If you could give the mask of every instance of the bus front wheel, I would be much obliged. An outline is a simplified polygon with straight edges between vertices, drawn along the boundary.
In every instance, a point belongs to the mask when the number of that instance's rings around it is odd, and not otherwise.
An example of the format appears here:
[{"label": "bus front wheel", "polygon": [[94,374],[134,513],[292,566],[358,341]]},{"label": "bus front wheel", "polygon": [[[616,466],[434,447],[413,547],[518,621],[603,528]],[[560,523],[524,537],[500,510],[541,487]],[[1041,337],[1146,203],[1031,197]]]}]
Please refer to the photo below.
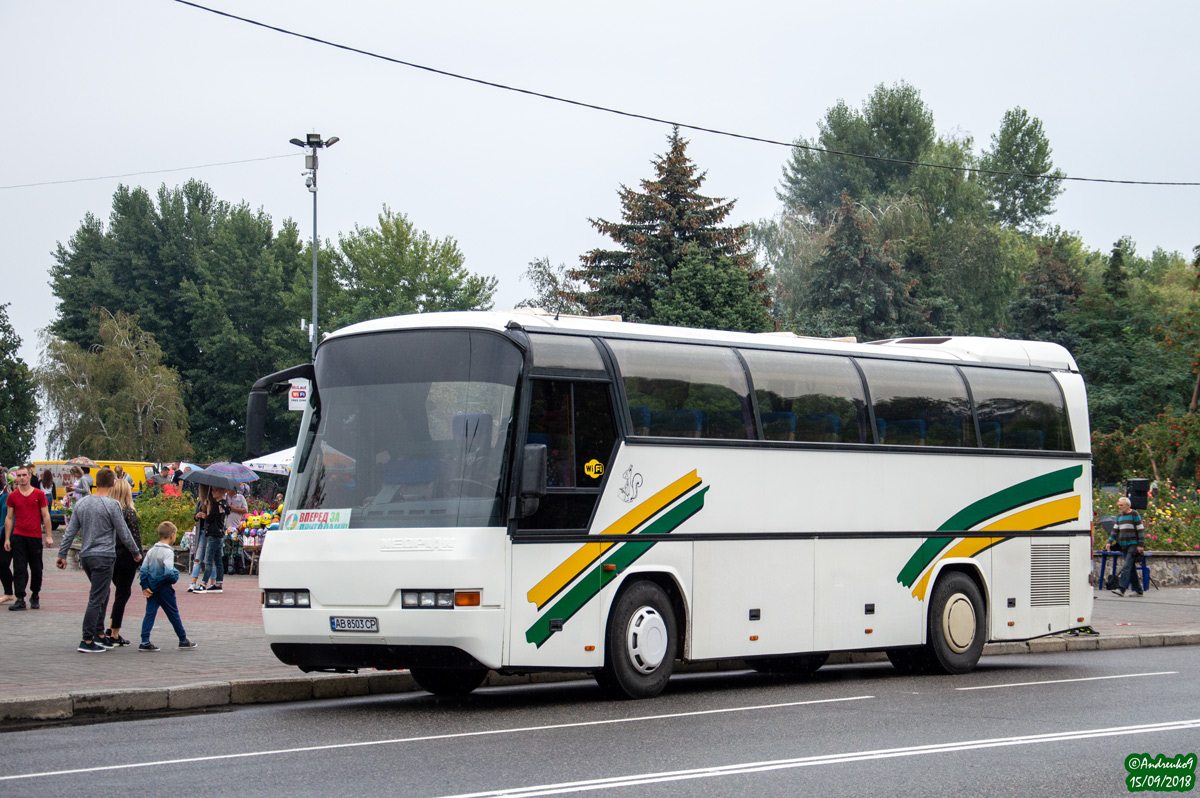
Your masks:
[{"label": "bus front wheel", "polygon": [[960,572],[951,572],[937,582],[933,592],[929,618],[929,647],[938,670],[950,674],[963,674],[974,669],[981,655],[986,638],[986,619],[982,595],[974,580]]},{"label": "bus front wheel", "polygon": [[487,668],[461,668],[447,669],[425,668],[411,668],[410,672],[414,680],[421,688],[434,695],[452,697],[467,695],[481,685],[488,672]]},{"label": "bus front wheel", "polygon": [[676,654],[676,621],[670,600],[661,587],[650,581],[637,581],[625,589],[612,607],[606,637],[605,669],[595,676],[601,687],[617,697],[638,699],[656,696],[664,689],[672,673]]}]

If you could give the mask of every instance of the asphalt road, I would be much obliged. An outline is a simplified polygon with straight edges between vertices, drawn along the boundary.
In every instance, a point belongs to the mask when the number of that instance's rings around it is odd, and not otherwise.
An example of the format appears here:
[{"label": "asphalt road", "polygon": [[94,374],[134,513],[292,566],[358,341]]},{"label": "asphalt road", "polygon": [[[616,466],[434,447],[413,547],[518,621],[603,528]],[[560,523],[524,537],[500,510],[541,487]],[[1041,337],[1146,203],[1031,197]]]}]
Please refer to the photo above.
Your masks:
[{"label": "asphalt road", "polygon": [[1200,646],[990,657],[972,674],[956,677],[902,677],[885,664],[831,666],[808,681],[787,681],[743,672],[676,676],[662,697],[637,703],[604,700],[596,687],[586,682],[485,689],[459,700],[438,699],[423,693],[243,708],[223,712],[0,733],[0,795],[13,796],[179,794],[452,796],[456,795],[755,796],[837,795],[1127,796],[1125,758],[1132,753],[1190,754],[1200,748]]}]

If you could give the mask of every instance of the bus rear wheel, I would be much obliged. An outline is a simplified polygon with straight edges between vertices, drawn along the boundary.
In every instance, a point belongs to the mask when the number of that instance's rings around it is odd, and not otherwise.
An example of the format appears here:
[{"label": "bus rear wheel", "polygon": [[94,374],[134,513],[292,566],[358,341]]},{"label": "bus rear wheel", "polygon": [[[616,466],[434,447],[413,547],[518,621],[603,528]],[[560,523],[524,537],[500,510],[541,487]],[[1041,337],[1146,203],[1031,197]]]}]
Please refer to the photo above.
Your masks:
[{"label": "bus rear wheel", "polygon": [[970,672],[977,664],[986,640],[986,618],[982,596],[976,582],[963,573],[954,570],[938,580],[930,597],[927,642],[925,646],[894,649],[889,649],[886,653],[893,666],[902,673],[926,673],[959,674]]},{"label": "bus rear wheel", "polygon": [[487,668],[463,668],[447,669],[425,668],[411,668],[410,672],[419,687],[434,695],[452,697],[467,695],[481,685],[488,672]]},{"label": "bus rear wheel", "polygon": [[986,618],[982,596],[974,580],[960,572],[951,572],[938,581],[933,591],[929,617],[928,645],[939,671],[950,674],[963,674],[974,669],[981,655],[986,639]]},{"label": "bus rear wheel", "polygon": [[810,676],[826,663],[829,656],[827,652],[819,653],[761,658],[746,661],[751,668],[760,673],[800,677]]},{"label": "bus rear wheel", "polygon": [[611,610],[606,638],[605,666],[602,672],[596,674],[597,684],[615,697],[637,699],[654,697],[663,691],[672,673],[676,652],[676,621],[670,600],[662,588],[652,582],[639,580],[628,586],[620,595]]}]

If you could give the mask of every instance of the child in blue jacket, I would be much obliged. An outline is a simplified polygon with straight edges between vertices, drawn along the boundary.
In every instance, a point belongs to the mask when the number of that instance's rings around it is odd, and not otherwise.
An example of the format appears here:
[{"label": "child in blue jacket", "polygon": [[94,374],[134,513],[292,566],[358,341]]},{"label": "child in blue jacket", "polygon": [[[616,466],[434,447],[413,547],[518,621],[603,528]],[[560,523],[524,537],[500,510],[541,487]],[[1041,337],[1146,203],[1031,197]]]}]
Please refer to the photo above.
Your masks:
[{"label": "child in blue jacket", "polygon": [[143,623],[139,651],[154,652],[159,650],[149,639],[160,606],[179,638],[179,649],[194,649],[197,645],[188,639],[180,617],[173,585],[178,581],[179,573],[174,564],[174,552],[172,548],[177,534],[177,527],[167,520],[158,526],[159,541],[145,553],[140,571],[140,585],[147,600],[145,616]]}]

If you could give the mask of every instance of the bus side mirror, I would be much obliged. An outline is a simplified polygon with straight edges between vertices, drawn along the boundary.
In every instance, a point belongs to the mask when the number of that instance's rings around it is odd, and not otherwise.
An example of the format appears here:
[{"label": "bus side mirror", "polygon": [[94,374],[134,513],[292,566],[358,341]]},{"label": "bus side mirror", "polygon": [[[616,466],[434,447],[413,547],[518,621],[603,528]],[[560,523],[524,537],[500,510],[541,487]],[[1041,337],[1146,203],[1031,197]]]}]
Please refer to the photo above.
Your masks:
[{"label": "bus side mirror", "polygon": [[538,510],[541,498],[546,495],[548,452],[546,444],[525,444],[522,466],[520,495],[521,499],[521,513],[524,518],[533,514]]},{"label": "bus side mirror", "polygon": [[268,396],[272,394],[281,394],[286,391],[290,380],[300,378],[308,379],[312,385],[312,394],[310,400],[315,407],[320,405],[315,383],[315,372],[313,364],[308,363],[295,366],[259,379],[253,385],[248,398],[246,428],[246,460],[258,458],[261,454],[266,422]]},{"label": "bus side mirror", "polygon": [[253,390],[249,396],[247,410],[245,459],[253,459],[260,456],[264,437],[268,392],[264,390]]}]

